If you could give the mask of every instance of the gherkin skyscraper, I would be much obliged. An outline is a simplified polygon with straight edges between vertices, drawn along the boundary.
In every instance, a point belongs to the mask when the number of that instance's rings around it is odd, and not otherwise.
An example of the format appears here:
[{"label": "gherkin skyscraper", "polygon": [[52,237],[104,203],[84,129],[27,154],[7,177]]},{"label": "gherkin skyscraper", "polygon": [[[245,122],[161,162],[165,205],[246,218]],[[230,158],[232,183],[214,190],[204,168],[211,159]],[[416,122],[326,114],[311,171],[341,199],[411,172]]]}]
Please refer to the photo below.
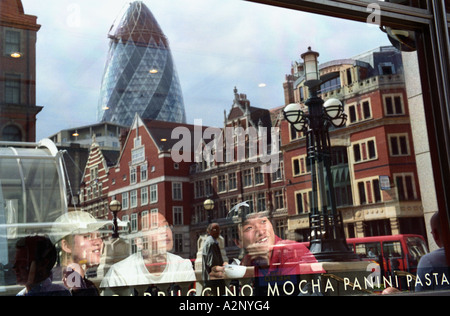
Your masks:
[{"label": "gherkin skyscraper", "polygon": [[172,122],[185,123],[186,117],[182,92],[167,38],[162,31],[158,23],[146,5],[141,1],[136,1],[131,4],[114,31],[109,34],[110,46],[101,88],[98,109],[98,120],[104,122],[112,122],[123,125],[131,125],[136,113],[145,119],[153,119]]}]

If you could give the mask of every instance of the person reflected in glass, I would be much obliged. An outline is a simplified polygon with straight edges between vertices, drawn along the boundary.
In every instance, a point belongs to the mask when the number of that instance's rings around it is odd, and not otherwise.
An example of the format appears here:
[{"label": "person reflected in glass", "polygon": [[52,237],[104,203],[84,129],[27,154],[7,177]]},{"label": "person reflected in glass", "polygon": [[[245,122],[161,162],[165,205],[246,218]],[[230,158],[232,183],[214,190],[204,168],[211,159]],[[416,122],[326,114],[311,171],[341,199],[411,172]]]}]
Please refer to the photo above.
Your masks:
[{"label": "person reflected in glass", "polygon": [[430,290],[450,290],[450,269],[447,264],[446,255],[444,245],[443,234],[439,214],[437,211],[430,219],[431,232],[436,244],[439,248],[423,256],[420,260],[417,269],[417,273],[415,287],[415,291],[418,292]]},{"label": "person reflected in glass", "polygon": [[13,268],[16,274],[17,284],[26,286],[16,296],[71,296],[70,291],[63,286],[58,284],[54,284],[52,278],[52,271],[57,259],[57,252],[55,246],[48,237],[42,236],[29,236],[19,240],[16,244],[15,262]]},{"label": "person reflected in glass", "polygon": [[61,250],[61,278],[65,286],[71,290],[73,296],[98,296],[99,292],[94,283],[87,278],[86,271],[89,269],[94,269],[100,264],[103,248],[103,241],[98,230],[105,224],[97,221],[90,213],[82,211],[75,211],[63,215],[55,221],[55,227],[59,227],[61,232],[58,236],[60,239],[59,243]]},{"label": "person reflected in glass", "polygon": [[209,275],[212,273],[213,276],[215,270],[220,270],[228,263],[223,260],[221,251],[218,239],[220,235],[220,227],[218,223],[213,223],[207,226],[207,230],[208,236],[205,241],[202,252],[202,276],[205,286],[211,288],[211,293],[214,295],[222,295],[219,293],[223,293],[225,285],[225,281],[222,279],[215,279]]},{"label": "person reflected in glass", "polygon": [[[315,263],[318,261],[305,245],[291,240],[284,240],[276,235],[272,224],[267,216],[267,212],[260,212],[248,213],[243,216],[241,221],[238,225],[238,237],[235,241],[236,245],[243,250],[243,255],[240,264],[248,267],[245,277],[259,277],[271,275],[297,275],[312,272],[308,265],[300,267],[300,263]],[[214,277],[219,278],[224,276],[225,266],[220,269],[216,269],[214,273]]]},{"label": "person reflected in glass", "polygon": [[164,215],[159,212],[151,215],[143,215],[142,222],[144,226],[142,229],[142,236],[135,239],[135,241],[138,251],[127,258],[113,265],[107,273],[100,286],[105,289],[104,295],[115,294],[125,294],[125,292],[113,288],[142,285],[157,285],[161,289],[168,288],[175,283],[191,282],[195,281],[195,275],[191,261],[171,253],[174,246],[172,229]]}]

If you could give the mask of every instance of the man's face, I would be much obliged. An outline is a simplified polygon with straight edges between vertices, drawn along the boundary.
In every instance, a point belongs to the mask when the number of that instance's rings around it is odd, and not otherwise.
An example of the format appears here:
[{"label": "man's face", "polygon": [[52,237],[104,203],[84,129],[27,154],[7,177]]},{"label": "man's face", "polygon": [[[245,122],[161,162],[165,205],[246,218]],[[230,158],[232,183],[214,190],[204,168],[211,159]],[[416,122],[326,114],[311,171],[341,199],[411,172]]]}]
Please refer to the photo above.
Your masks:
[{"label": "man's face", "polygon": [[211,227],[210,235],[215,239],[217,239],[219,237],[220,233],[220,228],[218,224],[213,224]]},{"label": "man's face", "polygon": [[14,269],[16,275],[17,283],[17,284],[21,285],[25,285],[29,280],[29,274],[31,262],[34,258],[29,258],[29,255],[26,249],[17,249],[15,257],[15,261],[13,269]]},{"label": "man's face", "polygon": [[251,245],[265,246],[270,248],[274,245],[275,241],[275,236],[272,224],[265,216],[255,215],[255,216],[248,218],[243,224],[239,232],[239,247],[246,249]]},{"label": "man's face", "polygon": [[162,214],[158,213],[157,215],[157,219],[155,218],[149,222],[149,230],[145,234],[147,238],[148,242],[148,246],[152,253],[164,253],[172,250],[173,246],[173,239],[171,227],[166,219]]},{"label": "man's face", "polygon": [[74,235],[74,244],[72,252],[72,258],[75,263],[84,263],[88,266],[94,266],[100,264],[101,255],[102,255],[103,242],[100,237],[99,233],[87,233],[87,234]]}]

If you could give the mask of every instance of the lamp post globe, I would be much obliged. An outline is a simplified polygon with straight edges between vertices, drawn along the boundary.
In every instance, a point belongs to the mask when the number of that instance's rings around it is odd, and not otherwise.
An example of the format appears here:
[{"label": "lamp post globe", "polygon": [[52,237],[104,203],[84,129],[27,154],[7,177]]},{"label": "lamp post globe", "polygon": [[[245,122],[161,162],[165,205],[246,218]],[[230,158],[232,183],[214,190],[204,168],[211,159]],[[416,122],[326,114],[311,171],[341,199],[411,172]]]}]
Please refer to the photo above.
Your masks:
[{"label": "lamp post globe", "polygon": [[214,207],[214,201],[210,199],[208,199],[204,201],[204,206],[205,210],[209,211],[213,209]]},{"label": "lamp post globe", "polygon": [[323,104],[326,114],[331,118],[329,119],[333,120],[341,116],[344,111],[342,103],[340,100],[334,98],[330,98]]},{"label": "lamp post globe", "polygon": [[114,200],[110,202],[109,207],[110,210],[113,214],[113,227],[114,225],[113,231],[112,238],[119,238],[118,227],[117,216],[118,212],[120,212],[122,208],[122,206],[120,202],[116,200]]},{"label": "lamp post globe", "polygon": [[330,99],[325,102],[318,94],[321,82],[318,61],[319,53],[312,51],[310,46],[307,52],[301,55],[304,60],[304,85],[309,88],[309,97],[304,103],[308,111],[302,112],[300,104],[288,104],[284,110],[284,118],[296,129],[300,129],[304,132],[307,151],[307,158],[311,167],[311,178],[312,194],[310,203],[311,211],[309,216],[310,222],[310,250],[318,261],[351,261],[359,259],[348,246],[346,242],[342,216],[337,207],[331,165],[332,149],[329,132],[329,126],[340,127],[345,125],[347,117],[342,104],[338,99]]},{"label": "lamp post globe", "polygon": [[210,223],[212,222],[212,218],[211,213],[214,208],[214,202],[213,200],[208,198],[208,199],[204,201],[203,206],[207,213],[208,223]]}]

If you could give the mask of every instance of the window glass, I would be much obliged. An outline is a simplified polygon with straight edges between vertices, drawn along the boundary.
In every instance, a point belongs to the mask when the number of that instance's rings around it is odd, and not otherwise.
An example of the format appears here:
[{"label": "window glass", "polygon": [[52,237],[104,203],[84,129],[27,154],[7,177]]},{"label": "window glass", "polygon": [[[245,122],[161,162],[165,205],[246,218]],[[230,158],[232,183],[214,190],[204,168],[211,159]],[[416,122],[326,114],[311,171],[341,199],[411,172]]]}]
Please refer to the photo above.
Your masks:
[{"label": "window glass", "polygon": [[[55,290],[57,295],[245,296],[378,295],[385,289],[408,293],[419,290],[417,279],[435,273],[422,263],[432,259],[443,265],[444,257],[433,237],[431,217],[444,198],[435,194],[444,182],[432,168],[445,153],[428,144],[427,136],[440,148],[446,135],[427,133],[426,123],[435,116],[440,99],[428,104],[430,96],[446,96],[433,86],[420,87],[430,78],[419,71],[430,64],[428,49],[436,56],[448,45],[428,45],[430,34],[386,27],[383,23],[423,30],[431,25],[438,34],[440,21],[430,19],[439,6],[428,8],[427,1],[282,1],[286,8],[260,4],[255,0],[168,0],[120,1],[0,0],[0,229],[0,295],[38,295]],[[45,271],[44,279],[35,280],[34,269]],[[330,271],[330,262],[340,262],[338,271]],[[48,258],[31,257],[43,249]],[[358,19],[355,23],[335,16]],[[446,285],[442,273],[439,286]],[[286,114],[287,105],[296,110]]]}]

